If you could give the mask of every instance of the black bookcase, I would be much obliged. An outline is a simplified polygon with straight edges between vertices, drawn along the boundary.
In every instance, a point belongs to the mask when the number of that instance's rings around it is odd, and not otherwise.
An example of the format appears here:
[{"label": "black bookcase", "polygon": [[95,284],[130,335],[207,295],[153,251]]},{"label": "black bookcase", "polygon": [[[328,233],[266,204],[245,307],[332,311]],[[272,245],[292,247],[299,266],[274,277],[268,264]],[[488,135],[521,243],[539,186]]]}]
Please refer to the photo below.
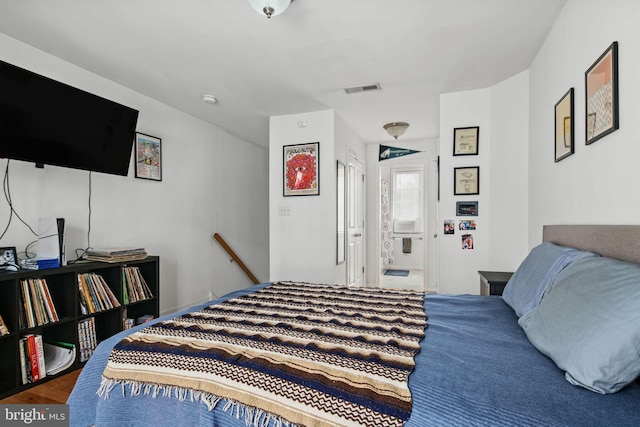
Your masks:
[{"label": "black bookcase", "polygon": [[[0,399],[37,385],[81,367],[85,364],[80,361],[78,327],[78,323],[90,317],[94,318],[97,343],[123,330],[125,318],[136,318],[146,315],[159,316],[159,257],[150,256],[142,260],[113,263],[91,262],[80,261],[70,265],[58,268],[41,270],[25,270],[24,271],[0,273],[0,313],[10,333],[0,337]],[[49,375],[38,381],[22,385],[20,349],[20,338],[28,334],[41,335],[44,342],[60,341],[74,344],[77,353],[75,361],[71,367],[53,376]],[[21,324],[20,319],[23,301],[21,290],[21,280],[37,278],[45,279],[58,315],[58,321],[30,328]],[[87,273],[96,273],[102,277],[121,305],[117,307],[91,314],[83,314],[80,307],[78,276]],[[123,299],[123,267],[137,267],[150,289],[153,297],[137,302],[125,303]]]}]

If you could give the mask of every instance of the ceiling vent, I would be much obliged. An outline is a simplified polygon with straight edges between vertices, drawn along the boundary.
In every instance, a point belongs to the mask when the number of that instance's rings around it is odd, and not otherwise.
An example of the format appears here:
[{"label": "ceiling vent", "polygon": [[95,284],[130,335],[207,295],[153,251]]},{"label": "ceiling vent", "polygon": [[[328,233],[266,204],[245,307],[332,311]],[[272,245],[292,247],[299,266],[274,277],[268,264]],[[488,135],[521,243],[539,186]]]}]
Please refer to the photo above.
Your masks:
[{"label": "ceiling vent", "polygon": [[363,92],[377,90],[381,90],[381,86],[380,83],[369,83],[371,84],[360,85],[356,86],[344,87],[345,92],[348,94],[358,93]]}]

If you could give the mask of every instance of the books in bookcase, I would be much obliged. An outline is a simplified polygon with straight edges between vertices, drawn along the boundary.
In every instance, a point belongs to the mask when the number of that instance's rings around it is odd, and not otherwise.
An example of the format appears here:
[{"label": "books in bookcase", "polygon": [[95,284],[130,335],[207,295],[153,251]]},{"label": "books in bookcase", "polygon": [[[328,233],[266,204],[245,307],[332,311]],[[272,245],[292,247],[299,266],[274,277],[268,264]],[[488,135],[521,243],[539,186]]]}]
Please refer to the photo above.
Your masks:
[{"label": "books in bookcase", "polygon": [[41,278],[34,279],[24,279],[20,281],[20,285],[22,304],[20,312],[20,323],[22,328],[29,328],[43,325],[49,323],[59,321],[59,317],[53,300],[50,293],[46,280]]},{"label": "books in bookcase", "polygon": [[80,357],[80,362],[86,362],[91,356],[97,345],[97,342],[94,317],[89,317],[78,322],[79,353]]},{"label": "books in bookcase", "polygon": [[20,353],[21,367],[22,383],[25,384],[38,381],[46,376],[46,368],[45,364],[43,343],[41,335],[31,334],[27,334],[20,339]]},{"label": "books in bookcase", "polygon": [[153,295],[140,270],[137,266],[129,266],[127,267],[123,267],[123,300],[125,304],[132,303],[152,298]]},{"label": "books in bookcase", "polygon": [[80,307],[82,314],[90,314],[115,308],[121,305],[102,276],[95,273],[86,273],[84,274],[78,274],[77,278],[78,284]]}]

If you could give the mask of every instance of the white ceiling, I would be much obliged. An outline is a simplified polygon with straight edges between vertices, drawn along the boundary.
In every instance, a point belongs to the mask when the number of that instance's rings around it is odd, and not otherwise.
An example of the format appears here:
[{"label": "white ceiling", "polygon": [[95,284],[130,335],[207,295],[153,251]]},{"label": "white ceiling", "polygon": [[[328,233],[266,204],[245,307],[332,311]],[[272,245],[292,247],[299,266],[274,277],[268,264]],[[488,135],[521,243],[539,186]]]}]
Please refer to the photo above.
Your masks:
[{"label": "white ceiling", "polygon": [[[528,68],[566,0],[295,0],[286,12],[269,20],[252,10],[246,0],[0,0],[0,32],[216,125],[245,140],[267,147],[268,143],[268,116],[334,109],[366,143],[392,142],[381,126],[390,121],[408,121],[411,126],[401,139],[436,138],[439,134],[439,94],[488,87]],[[346,95],[342,87],[379,82],[383,90]],[[204,93],[215,95],[220,102],[212,106],[201,101]]]}]

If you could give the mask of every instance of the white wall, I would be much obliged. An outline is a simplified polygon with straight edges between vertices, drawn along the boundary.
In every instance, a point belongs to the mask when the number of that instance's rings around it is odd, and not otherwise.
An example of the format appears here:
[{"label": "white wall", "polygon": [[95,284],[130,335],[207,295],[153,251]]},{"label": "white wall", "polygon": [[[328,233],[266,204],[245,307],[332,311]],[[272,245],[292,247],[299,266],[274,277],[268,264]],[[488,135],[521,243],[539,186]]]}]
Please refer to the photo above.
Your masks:
[{"label": "white wall", "polygon": [[[638,30],[638,18],[640,14],[640,2],[629,0],[611,0],[606,2],[593,0],[568,0],[549,35],[530,68],[530,125],[529,172],[530,191],[529,245],[533,246],[541,241],[541,228],[543,224],[582,223],[639,224],[640,200],[637,196],[635,173],[640,155],[640,146],[636,125],[640,116],[640,38]],[[585,92],[584,73],[614,40],[619,42],[619,59],[620,129],[588,146],[585,145]],[[554,105],[570,87],[575,87],[575,153],[558,163],[554,162],[553,140],[553,117]]]},{"label": "white wall", "polygon": [[[342,119],[332,110],[270,117],[269,198],[270,226],[270,280],[291,280],[324,283],[346,283],[346,263],[336,265],[336,232],[337,228],[336,197],[336,163],[338,159],[347,165],[347,155],[350,151],[357,157],[364,157],[364,144]],[[319,141],[320,165],[320,194],[316,196],[283,196],[283,146],[306,143]],[[281,205],[289,208],[290,215],[284,216],[279,215]]]},{"label": "white wall", "polygon": [[[461,232],[456,228],[455,235],[443,235],[441,230],[439,260],[440,279],[439,292],[455,294],[464,293],[479,294],[478,270],[514,271],[528,252],[527,235],[528,211],[527,197],[528,191],[527,161],[528,125],[528,97],[529,74],[525,71],[490,88],[441,95],[440,148],[440,200],[439,213],[441,229],[445,219],[465,219],[456,215],[456,201],[478,201],[478,217],[467,217],[477,221],[477,230],[470,232],[474,239],[474,250],[461,250]],[[453,168],[467,166],[480,166],[480,194],[475,196],[453,196]],[[479,156],[453,156],[453,128],[479,125]]]},{"label": "white wall", "polygon": [[[137,130],[162,138],[163,178],[161,182],[135,179],[132,166],[127,177],[93,173],[92,180],[90,245],[95,248],[117,246],[144,246],[150,254],[160,255],[161,311],[166,312],[204,301],[210,294],[221,295],[237,288],[249,286],[251,282],[237,266],[229,262],[229,258],[211,236],[218,231],[260,280],[266,281],[268,277],[268,219],[264,211],[268,203],[267,178],[268,155],[267,150],[238,139],[218,128],[6,36],[0,34],[0,49],[3,60],[140,110]],[[39,216],[65,217],[68,223],[67,248],[72,256],[75,248],[87,248],[89,179],[89,172],[49,166],[39,170],[27,162],[10,161],[11,194],[15,210],[36,230]],[[8,232],[0,243],[4,246],[16,246],[21,252],[35,237],[14,218]],[[10,209],[5,202],[0,209],[0,224],[7,224]],[[5,167],[6,161],[1,159],[0,166]]]},{"label": "white wall", "polygon": [[490,144],[490,165],[489,176],[491,188],[489,199],[491,215],[483,218],[488,222],[491,234],[489,260],[485,270],[500,271],[514,271],[526,256],[529,249],[527,240],[528,208],[528,162],[529,102],[529,71],[524,71],[496,85],[491,88],[491,140],[484,139],[484,145]]},{"label": "white wall", "polygon": [[[336,260],[336,192],[334,134],[334,113],[332,109],[318,112],[270,117],[269,194],[270,237],[270,280],[289,280],[328,283],[333,283]],[[316,196],[283,196],[283,146],[319,141],[319,162],[320,194]],[[279,216],[279,209],[282,205],[288,207],[290,212],[289,216]]]},{"label": "white wall", "polygon": [[[478,223],[477,230],[469,232],[473,235],[474,250],[462,250],[461,233],[456,224],[455,234],[445,235],[439,232],[439,292],[447,294],[469,293],[479,294],[479,280],[477,271],[488,269],[490,246],[490,219],[492,210],[489,202],[491,198],[491,170],[493,166],[490,161],[491,146],[490,89],[443,94],[440,98],[440,194],[439,212],[440,226],[443,229],[443,221],[449,219],[461,219],[456,214],[456,201],[478,201],[478,217],[468,217]],[[453,196],[454,184],[453,179],[454,167],[479,166],[479,195]],[[477,156],[453,156],[453,140],[454,128],[466,127],[479,126],[479,147]]]}]

